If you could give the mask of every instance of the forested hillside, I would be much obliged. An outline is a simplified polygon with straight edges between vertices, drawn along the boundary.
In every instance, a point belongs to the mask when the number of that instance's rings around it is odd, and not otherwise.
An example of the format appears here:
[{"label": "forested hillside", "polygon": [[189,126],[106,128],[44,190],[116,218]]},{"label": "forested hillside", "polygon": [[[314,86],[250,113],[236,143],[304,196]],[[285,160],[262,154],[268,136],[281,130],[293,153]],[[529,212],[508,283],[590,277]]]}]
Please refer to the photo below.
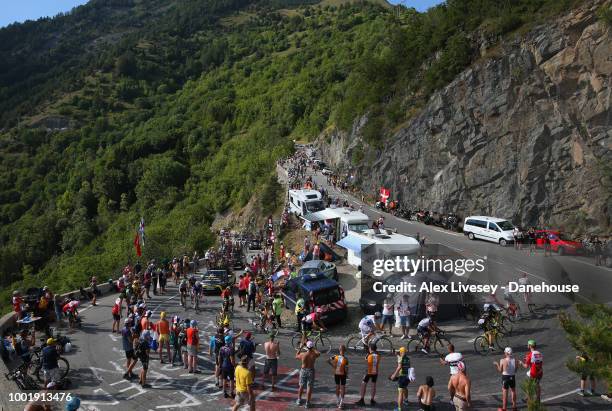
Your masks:
[{"label": "forested hillside", "polygon": [[94,0],[66,15],[10,26],[0,31],[0,278],[2,304],[12,288],[44,283],[60,289],[72,288],[94,273],[106,278],[134,253],[131,245],[140,216],[148,222],[144,257],[163,257],[207,247],[214,240],[208,227],[217,212],[243,206],[253,195],[270,185],[275,160],[291,152],[293,139],[310,140],[331,125],[350,130],[355,118],[367,112],[371,116],[363,136],[372,144],[383,144],[388,131],[415,115],[435,89],[442,87],[481,55],[475,49],[483,36],[493,42],[543,21],[581,2],[569,0],[508,0],[452,0],[425,13],[390,7],[385,3],[326,0],[319,4],[290,1],[204,0]]}]

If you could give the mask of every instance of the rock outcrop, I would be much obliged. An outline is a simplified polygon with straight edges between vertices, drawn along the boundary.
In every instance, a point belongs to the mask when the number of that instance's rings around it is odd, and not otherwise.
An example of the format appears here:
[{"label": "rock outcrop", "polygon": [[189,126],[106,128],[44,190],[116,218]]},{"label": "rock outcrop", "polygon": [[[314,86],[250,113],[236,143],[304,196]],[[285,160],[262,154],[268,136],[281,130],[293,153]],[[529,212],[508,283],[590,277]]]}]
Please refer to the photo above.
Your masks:
[{"label": "rock outcrop", "polygon": [[319,138],[320,150],[330,164],[344,170],[351,169],[363,191],[375,193],[380,186],[390,187],[393,196],[410,209],[423,208],[442,212],[455,211],[461,215],[482,214],[509,218],[521,225],[579,226],[578,222],[591,231],[608,232],[610,227],[612,163],[611,147],[612,143],[611,109],[612,43],[610,26],[598,20],[596,10],[603,2],[595,1],[545,26],[535,28],[521,39],[502,42],[500,57],[483,58],[462,73],[450,84],[433,95],[423,110],[407,124],[386,139],[383,149],[376,150],[361,141],[360,132],[368,117],[358,118],[350,134],[332,130]]}]

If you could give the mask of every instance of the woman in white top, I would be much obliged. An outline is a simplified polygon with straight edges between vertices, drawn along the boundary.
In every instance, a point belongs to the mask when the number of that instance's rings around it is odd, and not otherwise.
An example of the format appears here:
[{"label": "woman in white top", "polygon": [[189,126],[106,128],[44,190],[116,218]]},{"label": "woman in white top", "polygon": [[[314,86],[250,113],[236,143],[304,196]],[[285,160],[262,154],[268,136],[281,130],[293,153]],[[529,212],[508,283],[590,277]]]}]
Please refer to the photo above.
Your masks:
[{"label": "woman in white top", "polygon": [[398,309],[398,314],[400,318],[400,325],[402,330],[402,334],[401,339],[409,339],[410,321],[410,311],[408,303],[408,295],[404,294],[399,304]]},{"label": "woman in white top", "polygon": [[385,299],[383,305],[383,309],[382,313],[383,317],[382,329],[384,330],[386,324],[389,323],[389,334],[392,335],[392,330],[394,323],[394,305],[393,296],[390,294],[388,294]]}]

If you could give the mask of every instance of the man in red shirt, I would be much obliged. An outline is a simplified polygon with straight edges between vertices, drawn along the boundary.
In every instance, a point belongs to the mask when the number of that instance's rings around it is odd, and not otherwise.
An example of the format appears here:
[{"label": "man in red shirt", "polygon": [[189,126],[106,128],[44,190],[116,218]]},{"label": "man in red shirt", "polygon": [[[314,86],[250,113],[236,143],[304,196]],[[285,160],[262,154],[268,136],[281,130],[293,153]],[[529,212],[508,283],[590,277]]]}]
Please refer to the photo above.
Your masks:
[{"label": "man in red shirt", "polygon": [[187,348],[188,360],[188,372],[191,373],[201,373],[197,368],[197,354],[199,346],[199,331],[197,327],[197,321],[193,320],[190,323],[190,327],[186,331]]},{"label": "man in red shirt", "polygon": [[520,361],[521,367],[528,369],[527,375],[530,379],[535,380],[536,384],[536,391],[537,401],[540,402],[541,394],[541,390],[540,381],[543,375],[543,357],[541,353],[536,348],[536,344],[535,340],[531,339],[528,342],[528,347],[530,351],[525,355],[525,361]]},{"label": "man in red shirt", "polygon": [[23,307],[23,299],[20,294],[21,293],[17,290],[16,289],[13,293],[12,302],[13,309],[18,319],[21,319],[22,315]]},{"label": "man in red shirt", "polygon": [[240,307],[243,307],[246,299],[247,283],[247,281],[244,274],[240,274],[239,279],[238,292],[240,303]]}]

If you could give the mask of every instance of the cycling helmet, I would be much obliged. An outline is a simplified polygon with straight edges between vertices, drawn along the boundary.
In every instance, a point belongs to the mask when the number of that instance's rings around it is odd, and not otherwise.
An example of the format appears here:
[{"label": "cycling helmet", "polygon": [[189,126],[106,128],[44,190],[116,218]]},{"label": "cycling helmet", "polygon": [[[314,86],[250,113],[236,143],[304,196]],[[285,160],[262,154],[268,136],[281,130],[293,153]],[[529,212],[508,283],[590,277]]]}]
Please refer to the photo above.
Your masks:
[{"label": "cycling helmet", "polygon": [[371,327],[375,324],[374,323],[371,319],[367,319],[366,324],[367,326]]},{"label": "cycling helmet", "polygon": [[130,317],[124,319],[124,324],[127,324],[125,325],[129,324],[132,320],[132,318]]},{"label": "cycling helmet", "polygon": [[13,291],[13,296],[15,296],[19,295],[19,291],[18,290],[14,290],[16,291]]},{"label": "cycling helmet", "polygon": [[223,322],[224,327],[225,326],[229,326],[230,322],[229,319],[226,318]]},{"label": "cycling helmet", "polygon": [[198,281],[195,283],[196,287],[201,287],[202,283],[199,281]]},{"label": "cycling helmet", "polygon": [[55,339],[51,338],[48,338],[46,342],[46,344],[50,346],[51,345],[55,344],[56,340],[55,342]]},{"label": "cycling helmet", "polygon": [[225,344],[231,344],[232,342],[232,336],[228,335],[224,337]]},{"label": "cycling helmet", "polygon": [[320,313],[324,312],[323,311],[322,307],[317,307],[316,309],[316,313],[320,314]]},{"label": "cycling helmet", "polygon": [[190,326],[193,328],[197,327],[197,321],[195,320],[191,320],[190,322]]},{"label": "cycling helmet", "polygon": [[152,311],[151,310],[147,310],[146,314],[145,315],[146,317],[150,317],[152,315]]},{"label": "cycling helmet", "polygon": [[530,346],[534,346],[536,345],[536,341],[533,339],[529,339],[527,343],[529,347]]},{"label": "cycling helmet", "polygon": [[174,316],[173,319],[173,323],[175,323],[175,324],[180,322],[180,317],[178,316]]},{"label": "cycling helmet", "polygon": [[374,317],[377,318],[381,318],[382,316],[383,315],[379,312],[375,312]]}]

